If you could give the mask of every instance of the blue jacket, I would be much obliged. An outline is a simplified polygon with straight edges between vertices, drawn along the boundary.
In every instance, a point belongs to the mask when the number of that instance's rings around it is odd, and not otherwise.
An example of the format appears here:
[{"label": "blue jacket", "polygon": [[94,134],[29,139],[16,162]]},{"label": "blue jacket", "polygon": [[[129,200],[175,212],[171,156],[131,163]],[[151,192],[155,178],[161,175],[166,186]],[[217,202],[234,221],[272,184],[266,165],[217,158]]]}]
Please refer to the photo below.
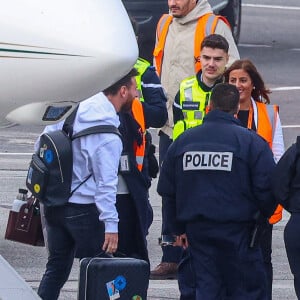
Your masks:
[{"label": "blue jacket", "polygon": [[144,99],[144,102],[142,102],[145,116],[146,128],[152,127],[155,128],[159,128],[163,126],[166,122],[168,117],[166,104],[167,100],[166,96],[154,67],[150,65],[144,73],[141,78],[142,82],[142,91]]},{"label": "blue jacket", "polygon": [[229,114],[218,110],[214,110],[207,114],[202,125],[188,130],[181,135],[170,147],[163,163],[158,185],[158,193],[165,197],[163,205],[168,230],[170,234],[180,234],[185,232],[184,223],[202,219],[210,221],[223,223],[230,222],[253,222],[255,214],[260,210],[267,218],[275,211],[276,204],[271,194],[270,175],[275,166],[273,155],[267,143],[254,132],[242,127],[239,121]]}]

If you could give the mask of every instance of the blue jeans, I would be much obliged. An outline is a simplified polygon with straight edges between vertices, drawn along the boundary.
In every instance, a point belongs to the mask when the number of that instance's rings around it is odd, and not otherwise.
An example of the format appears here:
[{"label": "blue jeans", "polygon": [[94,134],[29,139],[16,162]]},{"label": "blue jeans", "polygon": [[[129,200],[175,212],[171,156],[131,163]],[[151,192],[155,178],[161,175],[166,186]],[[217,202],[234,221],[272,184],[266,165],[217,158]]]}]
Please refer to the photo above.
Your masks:
[{"label": "blue jeans", "polygon": [[[163,246],[162,249],[163,254],[161,262],[166,262],[179,263],[180,259],[183,254],[183,250],[181,247],[175,246],[177,247],[171,246]],[[163,161],[168,149],[172,142],[172,139],[166,134],[161,131],[159,133],[159,164],[160,168]],[[165,230],[164,217],[164,212],[162,209],[162,233],[163,235]]]},{"label": "blue jeans", "polygon": [[104,239],[104,224],[99,221],[99,214],[95,204],[77,204],[70,203],[61,207],[45,207],[46,228],[48,237],[49,256],[45,271],[38,289],[38,295],[44,300],[56,300],[59,296],[60,290],[68,279],[73,263],[74,257],[82,258],[85,257],[91,257],[101,252]]}]

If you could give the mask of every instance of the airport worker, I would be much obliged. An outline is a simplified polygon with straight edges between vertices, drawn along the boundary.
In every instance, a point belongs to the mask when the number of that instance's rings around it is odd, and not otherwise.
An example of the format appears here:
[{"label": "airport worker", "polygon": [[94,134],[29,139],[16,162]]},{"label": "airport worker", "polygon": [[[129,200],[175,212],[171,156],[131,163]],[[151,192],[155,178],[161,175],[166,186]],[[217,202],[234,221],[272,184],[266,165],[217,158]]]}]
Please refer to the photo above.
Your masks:
[{"label": "airport worker", "polygon": [[[229,25],[225,17],[213,15],[211,7],[207,0],[168,0],[169,11],[171,13],[163,15],[157,25],[156,39],[156,43],[154,51],[154,65],[160,77],[162,85],[167,94],[167,99],[168,119],[164,126],[159,130],[159,162],[162,163],[165,153],[172,141],[173,129],[174,124],[173,119],[173,103],[180,84],[183,79],[194,75],[201,69],[200,56],[200,45],[205,36],[215,32],[225,37],[229,44],[229,64],[240,57]],[[151,278],[158,279],[175,278],[177,274],[177,266],[182,254],[182,249],[178,247],[168,246],[162,248],[163,255],[160,264],[151,271]]]},{"label": "airport worker", "polygon": [[[166,97],[155,69],[149,62],[139,58],[135,66],[138,72],[136,79],[139,98],[135,99],[133,103],[131,112],[119,113],[120,121],[120,125],[119,129],[123,138],[123,150],[120,167],[116,207],[119,215],[119,243],[118,250],[128,256],[141,258],[149,262],[146,237],[148,234],[148,230],[153,220],[153,213],[151,205],[149,201],[149,188],[151,184],[151,179],[157,176],[158,168],[158,164],[155,155],[155,147],[152,143],[151,133],[147,130],[150,127],[159,128],[165,123],[167,118]],[[138,29],[137,24],[132,18],[131,21],[136,35],[138,35]]]},{"label": "airport worker", "polygon": [[290,213],[290,217],[284,229],[284,239],[289,265],[294,278],[294,286],[297,298],[300,299],[300,241],[299,237],[300,227],[300,156],[300,138],[298,135],[296,142],[291,146],[288,149],[283,155],[279,161],[272,176],[272,187],[274,195],[277,201]]},{"label": "airport worker", "polygon": [[[238,114],[238,118],[244,127],[254,130],[267,141],[273,153],[273,154],[276,163],[284,153],[284,145],[283,134],[279,114],[279,107],[276,105],[270,105],[270,100],[269,96],[270,92],[266,87],[262,77],[253,63],[247,59],[235,61],[224,73],[225,81],[235,85],[239,91],[240,97],[240,109]],[[272,233],[273,225],[282,219],[282,206],[279,205],[266,226],[265,234],[261,244],[267,275],[268,283],[269,299],[272,299],[272,287],[273,275],[272,260],[271,256],[272,252]]]},{"label": "airport worker", "polygon": [[181,82],[179,90],[176,95],[173,107],[174,120],[173,139],[175,139],[185,130],[202,124],[203,119],[207,112],[207,107],[212,89],[217,84],[223,82],[223,75],[229,57],[228,52],[229,46],[227,40],[222,36],[218,34],[211,34],[204,38],[201,44],[201,51],[200,60],[202,68],[196,75],[186,78]]},{"label": "airport worker", "polygon": [[210,100],[210,111],[205,117],[202,125],[190,129],[181,134],[171,145],[162,164],[157,190],[164,200],[163,204],[165,213],[165,231],[176,236],[177,244],[188,247],[190,252],[192,269],[196,277],[196,300],[217,299],[229,299],[233,300],[250,299],[267,300],[266,281],[266,276],[260,247],[256,245],[258,236],[252,233],[258,232],[259,224],[266,222],[275,210],[276,204],[271,192],[271,174],[275,166],[273,155],[266,141],[254,132],[244,128],[236,118],[239,105],[239,93],[235,86],[221,83],[216,85],[212,92]]},{"label": "airport worker", "polygon": [[[44,300],[54,300],[58,299],[60,291],[69,276],[75,255],[79,258],[95,256],[102,251],[113,253],[117,250],[118,242],[118,215],[116,207],[116,199],[119,163],[122,150],[122,141],[116,134],[92,134],[77,139],[72,142],[73,156],[72,190],[77,187],[66,205],[51,207],[44,207],[45,211],[47,237],[49,254],[45,272],[38,288],[38,295]],[[133,68],[129,73],[114,84],[103,91],[80,103],[74,123],[73,130],[74,134],[86,128],[98,125],[112,125],[118,128],[120,123],[117,113],[121,111],[130,111],[133,99],[137,97],[136,83],[135,78],[137,71]],[[62,128],[63,122],[56,124],[45,127],[44,133]],[[81,182],[91,174],[90,178],[78,187]]]}]

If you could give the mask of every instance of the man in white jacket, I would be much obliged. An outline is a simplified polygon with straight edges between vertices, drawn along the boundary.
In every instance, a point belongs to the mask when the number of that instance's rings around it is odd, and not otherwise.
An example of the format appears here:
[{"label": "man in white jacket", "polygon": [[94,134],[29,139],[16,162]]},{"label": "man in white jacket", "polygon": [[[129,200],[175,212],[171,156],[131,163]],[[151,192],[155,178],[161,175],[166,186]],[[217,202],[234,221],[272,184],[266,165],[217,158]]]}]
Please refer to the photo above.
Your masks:
[{"label": "man in white jacket", "polygon": [[[170,15],[173,17],[169,26],[160,21],[157,28],[157,40],[154,52],[154,64],[160,76],[162,85],[167,93],[168,122],[159,130],[159,159],[161,164],[168,148],[172,142],[173,122],[173,103],[181,82],[185,78],[195,75],[197,70],[195,64],[199,61],[199,57],[195,55],[195,36],[197,24],[203,27],[207,26],[209,22],[202,18],[209,13],[213,16],[211,7],[207,0],[168,0]],[[151,279],[171,279],[176,277],[178,263],[182,254],[182,250],[180,247],[166,246],[162,247],[163,255],[161,262],[155,269],[151,271]],[[235,60],[240,58],[237,47],[234,41],[230,27],[226,24],[226,20],[219,18],[216,24],[208,34],[212,33],[216,33],[225,37],[229,44],[229,59],[228,66]],[[166,29],[166,35],[164,40],[163,34],[164,26],[168,26]],[[199,50],[202,41],[203,40],[199,39]],[[160,41],[163,37],[164,42]],[[200,31],[204,31],[204,27]]]},{"label": "man in white jacket", "polygon": [[[117,250],[118,242],[118,213],[115,205],[116,201],[119,162],[122,150],[122,141],[117,135],[110,133],[100,133],[81,137],[73,141],[73,161],[72,190],[77,187],[66,205],[51,207],[44,207],[49,255],[45,273],[38,288],[38,293],[42,300],[53,300],[58,299],[61,288],[67,280],[70,273],[75,255],[79,258],[95,256],[102,251],[113,253]],[[133,68],[129,73],[113,85],[102,92],[80,103],[73,126],[73,134],[90,127],[100,125],[112,125],[118,128],[120,123],[117,113],[121,111],[130,111],[133,99],[138,96],[135,78],[137,71]],[[54,131],[62,128],[64,122],[45,127],[44,132]]]}]

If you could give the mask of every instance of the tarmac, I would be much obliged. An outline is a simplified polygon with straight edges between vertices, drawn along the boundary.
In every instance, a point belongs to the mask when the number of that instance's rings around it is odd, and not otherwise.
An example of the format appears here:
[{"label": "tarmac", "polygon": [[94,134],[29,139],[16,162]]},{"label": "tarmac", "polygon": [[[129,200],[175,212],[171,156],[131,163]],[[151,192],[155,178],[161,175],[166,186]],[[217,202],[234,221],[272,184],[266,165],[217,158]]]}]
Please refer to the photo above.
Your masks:
[{"label": "tarmac", "polygon": [[[3,151],[2,137],[0,140],[0,185],[1,189],[0,200],[0,254],[4,259],[0,265],[0,300],[23,300],[38,299],[35,294],[44,270],[47,259],[47,250],[43,247],[34,247],[6,240],[4,238],[7,221],[10,208],[19,188],[25,187],[25,181],[27,169],[30,158],[30,150],[36,137],[35,133],[28,133],[29,141],[27,136],[26,142],[22,141],[26,147],[28,153],[23,153],[26,151],[19,151],[13,146],[12,151]],[[285,251],[283,240],[283,233],[284,227],[289,217],[288,213],[284,212],[283,220],[274,226],[273,235],[273,267],[274,271],[273,292],[273,300],[296,299],[293,286],[293,278],[290,271]],[[157,180],[154,180],[150,192],[150,199],[154,212],[154,220],[149,232],[148,241],[148,247],[150,256],[151,268],[155,267],[160,262],[161,256],[161,250],[157,242],[161,226],[161,201],[156,192],[156,188]],[[147,299],[152,300],[179,299],[179,292],[176,280],[150,280]],[[77,299],[78,275],[78,270],[79,264],[76,259],[69,279],[61,291],[60,300],[68,300]],[[25,292],[21,295],[16,292],[17,288],[12,289],[6,283],[9,279],[9,270],[15,273],[15,280],[21,280],[35,295],[30,298],[25,298]],[[18,135],[18,128],[13,134]]]}]

